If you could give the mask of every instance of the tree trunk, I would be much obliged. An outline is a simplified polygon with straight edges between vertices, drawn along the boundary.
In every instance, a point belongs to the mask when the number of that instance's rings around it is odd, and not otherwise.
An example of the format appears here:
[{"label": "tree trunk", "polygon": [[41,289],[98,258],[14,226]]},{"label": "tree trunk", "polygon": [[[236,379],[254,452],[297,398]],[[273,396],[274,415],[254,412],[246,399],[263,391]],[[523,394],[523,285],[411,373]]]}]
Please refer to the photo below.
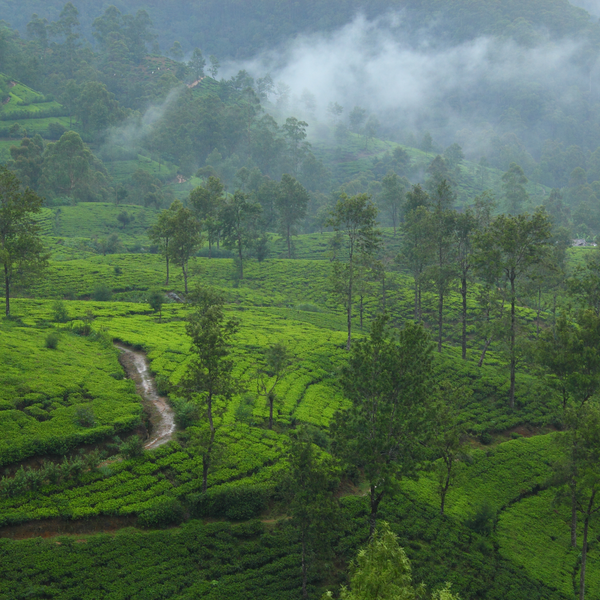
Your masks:
[{"label": "tree trunk", "polygon": [[188,292],[188,282],[187,284],[188,276],[186,267],[186,263],[184,261],[182,264],[182,268],[184,280],[184,288],[186,295]]},{"label": "tree trunk", "polygon": [[588,544],[587,543],[589,523],[595,498],[596,490],[594,490],[591,495],[584,521],[583,540],[581,558],[580,583],[579,600],[584,600],[585,596],[585,574]]},{"label": "tree trunk", "polygon": [[291,243],[290,226],[288,225],[286,229],[287,237],[288,255],[288,259],[291,259]]},{"label": "tree trunk", "polygon": [[483,364],[487,350],[488,349],[490,344],[491,344],[492,339],[491,337],[487,339],[486,340],[478,363],[478,367],[481,367]]},{"label": "tree trunk", "polygon": [[204,494],[207,490],[207,480],[211,458],[215,435],[215,430],[212,413],[212,392],[209,392],[207,400],[207,413],[209,422],[210,434],[209,444],[207,450],[203,455],[203,478],[202,491]]},{"label": "tree trunk", "polygon": [[385,313],[386,307],[386,280],[385,271],[383,272],[382,281],[382,309],[383,313]]},{"label": "tree trunk", "polygon": [[438,299],[438,349],[437,347],[438,352],[442,352],[443,321],[443,307],[444,297],[443,292],[440,292]]},{"label": "tree trunk", "polygon": [[274,395],[270,392],[268,397],[269,403],[269,429],[273,429],[273,417],[274,399]]},{"label": "tree trunk", "polygon": [[301,553],[302,575],[302,598],[308,598],[307,585],[307,574],[306,551],[306,542],[305,535],[306,534],[302,533],[302,541],[301,546],[302,548]]},{"label": "tree trunk", "polygon": [[167,253],[166,258],[166,280],[165,285],[169,285],[169,257]]},{"label": "tree trunk", "polygon": [[6,264],[4,265],[5,279],[5,312],[6,316],[10,316],[10,281],[8,265]]},{"label": "tree trunk", "polygon": [[369,519],[370,531],[370,536],[373,536],[376,526],[376,522],[378,510],[379,505],[383,497],[384,492],[380,492],[377,496],[375,489],[375,485],[371,484],[370,491],[370,497],[371,511]]},{"label": "tree trunk", "polygon": [[363,297],[361,294],[360,299],[359,310],[360,326],[361,332],[363,328],[363,320],[364,304]]},{"label": "tree trunk", "polygon": [[450,484],[451,473],[452,467],[452,459],[450,456],[446,464],[446,469],[447,467],[445,482],[444,480],[444,485],[441,489],[441,506],[440,513],[443,517],[445,508],[445,502],[447,494]]},{"label": "tree trunk", "polygon": [[243,270],[243,257],[242,244],[241,239],[238,238],[238,255],[240,267],[240,279],[243,279],[244,275]]},{"label": "tree trunk", "polygon": [[538,300],[537,307],[536,328],[536,339],[539,338],[540,326],[541,301],[541,287],[539,287],[538,290]]},{"label": "tree trunk", "polygon": [[348,332],[347,345],[347,350],[350,350],[351,344],[351,335],[352,323],[351,319],[352,309],[352,301],[353,281],[353,277],[352,252],[350,256],[348,289],[347,304],[347,328]]},{"label": "tree trunk", "polygon": [[461,282],[462,308],[462,359],[466,361],[467,355],[467,331],[466,333],[467,325],[467,281],[466,276],[463,275]]},{"label": "tree trunk", "polygon": [[414,301],[414,317],[416,322],[420,321],[419,320],[419,292],[417,279],[415,276],[414,291],[415,298]]},{"label": "tree trunk", "polygon": [[206,493],[207,489],[207,479],[209,470],[210,460],[210,454],[206,452],[203,456],[203,476],[202,489],[202,493]]},{"label": "tree trunk", "polygon": [[511,314],[510,337],[510,381],[509,404],[511,409],[514,409],[515,391],[515,377],[516,365],[515,346],[516,332],[515,297],[515,283],[514,276],[511,280]]},{"label": "tree trunk", "polygon": [[576,549],[577,543],[577,512],[576,489],[576,484],[573,476],[570,483],[571,491],[571,546]]}]

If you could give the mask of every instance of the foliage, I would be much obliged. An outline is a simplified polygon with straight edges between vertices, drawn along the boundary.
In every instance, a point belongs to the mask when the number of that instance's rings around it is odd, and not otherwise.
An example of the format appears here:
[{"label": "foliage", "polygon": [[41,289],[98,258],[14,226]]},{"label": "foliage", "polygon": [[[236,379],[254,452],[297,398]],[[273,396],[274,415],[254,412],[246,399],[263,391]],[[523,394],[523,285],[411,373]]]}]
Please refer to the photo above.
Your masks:
[{"label": "foliage", "polygon": [[335,443],[334,450],[354,467],[362,470],[370,488],[370,529],[373,534],[380,502],[384,499],[397,493],[399,479],[413,475],[421,457],[421,450],[428,435],[428,391],[431,375],[431,345],[422,327],[409,322],[395,335],[390,332],[384,316],[374,320],[369,338],[357,342],[342,375],[342,384],[345,395],[353,402],[349,411],[337,415],[333,431]]}]

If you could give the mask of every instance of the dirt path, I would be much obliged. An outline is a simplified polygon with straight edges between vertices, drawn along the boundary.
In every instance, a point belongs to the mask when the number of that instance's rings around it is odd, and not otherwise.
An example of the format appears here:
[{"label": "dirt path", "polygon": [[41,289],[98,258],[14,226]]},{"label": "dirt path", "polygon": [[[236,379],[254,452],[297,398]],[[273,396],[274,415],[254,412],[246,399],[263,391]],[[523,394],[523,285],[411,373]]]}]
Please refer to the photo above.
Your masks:
[{"label": "dirt path", "polygon": [[147,358],[143,352],[134,350],[130,347],[120,343],[113,344],[121,351],[120,361],[124,368],[129,378],[135,382],[138,393],[142,396],[144,402],[150,413],[150,420],[152,425],[150,437],[144,446],[146,450],[156,448],[171,440],[176,429],[175,425],[174,412],[165,398],[159,395],[153,378],[150,373]]}]

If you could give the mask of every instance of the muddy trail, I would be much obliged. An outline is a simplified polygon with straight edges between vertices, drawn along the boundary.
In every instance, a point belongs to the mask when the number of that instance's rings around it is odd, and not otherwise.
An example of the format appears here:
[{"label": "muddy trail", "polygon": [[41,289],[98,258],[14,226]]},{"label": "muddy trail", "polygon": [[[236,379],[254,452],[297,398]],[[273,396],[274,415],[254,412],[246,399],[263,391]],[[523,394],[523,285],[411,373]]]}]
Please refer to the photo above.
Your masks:
[{"label": "muddy trail", "polygon": [[176,429],[174,411],[165,398],[159,395],[154,379],[150,373],[148,361],[145,354],[121,343],[114,343],[115,347],[121,351],[120,361],[126,372],[128,377],[135,382],[138,394],[143,398],[144,405],[150,416],[151,430],[149,439],[144,444],[145,449],[157,448],[171,440]]}]

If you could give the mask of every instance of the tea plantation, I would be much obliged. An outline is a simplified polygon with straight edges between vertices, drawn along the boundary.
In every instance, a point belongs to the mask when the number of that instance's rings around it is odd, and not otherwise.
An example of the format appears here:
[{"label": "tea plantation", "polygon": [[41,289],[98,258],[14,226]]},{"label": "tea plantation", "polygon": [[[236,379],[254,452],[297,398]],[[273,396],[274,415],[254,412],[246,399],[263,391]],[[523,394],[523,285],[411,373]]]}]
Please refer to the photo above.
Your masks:
[{"label": "tea plantation", "polygon": [[[113,206],[63,207],[52,234],[65,235],[66,244],[47,237],[54,256],[47,272],[23,297],[14,299],[11,319],[3,319],[0,342],[3,368],[0,378],[0,458],[7,471],[0,489],[0,534],[5,538],[30,537],[25,531],[54,531],[56,523],[73,523],[70,536],[26,540],[2,539],[0,598],[52,597],[61,598],[223,598],[296,598],[300,582],[298,537],[287,521],[278,483],[287,466],[288,433],[302,423],[312,426],[318,443],[327,448],[327,429],[335,412],[348,406],[338,382],[346,357],[343,311],[329,291],[330,261],[315,259],[249,261],[242,281],[236,278],[231,259],[194,259],[192,282],[210,285],[226,294],[226,314],[240,320],[233,350],[234,377],[244,388],[217,418],[219,456],[208,478],[208,493],[202,494],[202,461],[183,430],[169,444],[133,457],[112,441],[116,434],[125,439],[142,423],[142,407],[132,382],[125,378],[112,339],[145,351],[154,377],[176,407],[184,401],[177,392],[192,355],[185,326],[191,307],[168,298],[160,318],[145,301],[152,287],[181,294],[182,278],[173,266],[169,287],[164,287],[164,258],[149,254],[117,254],[101,256],[73,246],[71,256],[61,254],[72,240],[67,234],[92,235],[76,221],[87,211],[102,211],[112,220],[117,214]],[[418,578],[434,588],[449,580],[463,598],[525,598],[569,598],[579,555],[568,548],[568,509],[555,504],[555,492],[548,482],[557,452],[555,426],[561,421],[558,397],[535,373],[524,369],[517,376],[517,409],[508,409],[505,357],[492,347],[482,368],[477,366],[480,341],[471,336],[469,361],[462,361],[457,347],[459,294],[450,292],[445,349],[433,359],[436,378],[471,389],[460,416],[474,446],[468,461],[462,462],[447,501],[446,515],[440,518],[437,480],[430,469],[403,483],[400,496],[382,504],[382,516],[393,524],[412,561]],[[342,520],[335,530],[337,560],[349,560],[366,537],[366,503],[361,488],[343,488]],[[274,430],[267,429],[268,405],[256,388],[256,372],[268,346],[284,341],[292,364],[278,386]],[[413,285],[405,274],[389,273],[394,282],[386,301],[396,324],[412,317]],[[50,460],[59,465],[78,460],[79,448],[97,448],[106,456],[87,467],[34,477],[25,459]],[[342,571],[313,570],[309,584],[312,594],[342,578]],[[590,594],[600,592],[600,567],[591,548],[587,583]],[[118,531],[115,536],[85,533],[94,519],[103,519]],[[364,336],[369,319],[381,309],[378,301],[366,302],[364,330],[355,322],[355,336]],[[318,255],[324,246],[319,233],[297,243]],[[132,240],[150,222],[142,211],[136,213]],[[491,533],[485,533],[472,524],[487,510]],[[425,314],[435,314],[434,296],[424,295]],[[534,312],[521,306],[521,318],[533,324]],[[57,319],[57,298],[62,298],[63,319]],[[101,286],[109,290],[104,300],[97,299]],[[103,219],[93,214],[97,228]],[[55,334],[55,348],[47,339]]]}]

